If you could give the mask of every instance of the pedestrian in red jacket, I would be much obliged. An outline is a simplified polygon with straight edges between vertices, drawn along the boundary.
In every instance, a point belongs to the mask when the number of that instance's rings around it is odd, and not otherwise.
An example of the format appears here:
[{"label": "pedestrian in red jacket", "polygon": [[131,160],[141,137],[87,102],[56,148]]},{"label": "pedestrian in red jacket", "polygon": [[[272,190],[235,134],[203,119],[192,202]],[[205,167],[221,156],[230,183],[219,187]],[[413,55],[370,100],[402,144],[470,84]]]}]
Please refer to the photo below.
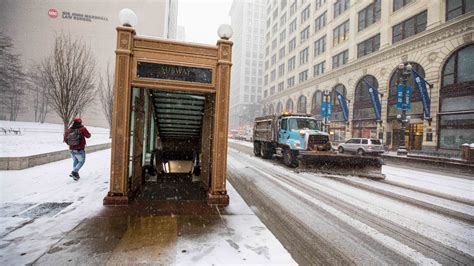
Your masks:
[{"label": "pedestrian in red jacket", "polygon": [[86,145],[86,141],[85,138],[89,138],[92,136],[84,125],[83,127],[81,118],[74,118],[72,126],[65,131],[64,136],[64,142],[68,144],[73,162],[73,169],[70,175],[75,181],[79,180],[80,176],[79,177],[79,172],[80,168],[84,165],[86,156],[84,149]]}]

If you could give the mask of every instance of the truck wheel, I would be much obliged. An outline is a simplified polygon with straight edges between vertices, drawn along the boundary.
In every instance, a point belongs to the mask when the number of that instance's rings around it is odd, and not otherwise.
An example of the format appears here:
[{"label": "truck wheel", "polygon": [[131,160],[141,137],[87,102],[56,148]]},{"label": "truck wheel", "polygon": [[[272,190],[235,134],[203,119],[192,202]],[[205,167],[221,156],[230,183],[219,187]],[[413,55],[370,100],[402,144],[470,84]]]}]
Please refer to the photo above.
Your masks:
[{"label": "truck wheel", "polygon": [[344,154],[344,149],[341,145],[339,148],[338,146],[338,152],[342,154],[343,152]]},{"label": "truck wheel", "polygon": [[283,161],[286,166],[291,167],[296,167],[297,164],[296,159],[293,152],[289,149],[287,148],[285,149],[284,150],[283,157]]},{"label": "truck wheel", "polygon": [[254,155],[258,157],[262,156],[261,155],[260,151],[261,149],[261,144],[258,142],[254,142]]},{"label": "truck wheel", "polygon": [[364,153],[363,149],[358,149],[357,151],[357,155],[362,155],[360,156],[364,155]]},{"label": "truck wheel", "polygon": [[261,143],[260,146],[260,153],[262,158],[267,159],[271,159],[272,155],[272,152],[269,144],[265,143]]}]

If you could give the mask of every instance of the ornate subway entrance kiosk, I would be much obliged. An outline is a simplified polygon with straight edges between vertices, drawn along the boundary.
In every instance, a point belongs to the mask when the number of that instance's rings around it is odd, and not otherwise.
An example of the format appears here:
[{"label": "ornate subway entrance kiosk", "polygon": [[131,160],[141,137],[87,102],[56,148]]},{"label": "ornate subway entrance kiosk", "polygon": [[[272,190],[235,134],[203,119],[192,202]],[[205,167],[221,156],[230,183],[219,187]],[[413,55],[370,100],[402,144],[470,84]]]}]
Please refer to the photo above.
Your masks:
[{"label": "ornate subway entrance kiosk", "polygon": [[226,186],[228,110],[230,79],[232,42],[228,40],[231,36],[231,29],[220,28],[218,33],[221,37],[216,46],[194,44],[137,36],[133,27],[117,27],[117,37],[112,136],[112,154],[110,184],[110,190],[104,200],[104,205],[113,205],[128,204],[132,198],[140,196],[147,189],[157,199],[179,199],[180,195],[169,195],[170,191],[160,190],[166,186],[146,186],[147,183],[169,182],[175,185],[171,191],[182,191],[192,199],[207,200],[207,203],[226,206],[229,202]]}]

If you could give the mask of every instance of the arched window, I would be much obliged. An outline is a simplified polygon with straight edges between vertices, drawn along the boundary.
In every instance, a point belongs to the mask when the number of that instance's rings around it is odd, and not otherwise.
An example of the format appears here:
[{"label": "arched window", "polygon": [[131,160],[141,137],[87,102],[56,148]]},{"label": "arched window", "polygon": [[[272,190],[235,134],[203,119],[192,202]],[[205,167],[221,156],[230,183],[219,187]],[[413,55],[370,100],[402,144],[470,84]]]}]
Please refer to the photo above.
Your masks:
[{"label": "arched window", "polygon": [[321,118],[321,108],[323,96],[322,91],[319,90],[315,92],[312,97],[311,110],[311,114],[317,117]]},{"label": "arched window", "polygon": [[276,110],[277,114],[281,114],[283,111],[283,104],[280,102],[278,102]]},{"label": "arched window", "polygon": [[[389,82],[389,90],[387,110],[388,118],[389,120],[395,118],[399,112],[396,107],[397,97],[397,85],[402,82],[400,79],[400,71],[397,66],[393,72]],[[410,99],[411,110],[406,113],[411,114],[412,118],[423,118],[423,108],[421,100],[421,96],[414,80],[413,75],[410,75],[407,80],[407,84],[412,88],[412,93]],[[408,62],[412,67],[421,77],[425,77],[425,72],[422,66],[417,63],[413,62]],[[406,66],[408,63],[405,63]]]},{"label": "arched window", "polygon": [[465,143],[474,143],[474,49],[474,44],[470,44],[455,51],[446,61],[443,67],[442,76],[442,82],[440,90],[440,100],[439,143],[439,148],[459,150],[461,145]]},{"label": "arched window", "polygon": [[289,100],[286,102],[286,111],[289,112],[293,112],[293,101],[291,99],[287,99]]},{"label": "arched window", "polygon": [[297,108],[297,112],[300,113],[305,113],[307,112],[306,108],[306,104],[307,100],[306,101],[306,96],[302,95],[301,95],[298,100]]},{"label": "arched window", "polygon": [[378,90],[378,81],[374,76],[370,75],[365,75],[367,76],[362,77],[357,84],[355,91],[354,108],[353,116],[355,120],[360,119],[374,119],[376,118],[375,114],[370,97],[369,90],[367,83]]},{"label": "arched window", "polygon": [[346,89],[344,85],[342,84],[337,84],[333,89],[331,93],[331,99],[333,107],[332,108],[332,116],[331,120],[336,121],[343,121],[344,119],[341,106],[337,97],[336,91],[343,95],[344,96],[346,96]]},{"label": "arched window", "polygon": [[268,111],[270,115],[274,114],[275,112],[274,111],[274,107],[272,103],[271,105],[270,103],[269,108],[268,110],[270,111]]}]

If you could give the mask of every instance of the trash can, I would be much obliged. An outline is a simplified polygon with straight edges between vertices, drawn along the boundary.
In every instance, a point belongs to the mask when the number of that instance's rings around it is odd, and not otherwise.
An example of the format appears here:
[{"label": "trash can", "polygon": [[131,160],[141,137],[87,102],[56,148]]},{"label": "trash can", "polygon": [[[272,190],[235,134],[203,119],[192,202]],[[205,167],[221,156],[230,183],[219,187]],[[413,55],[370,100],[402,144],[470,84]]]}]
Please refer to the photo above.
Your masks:
[{"label": "trash can", "polygon": [[461,158],[466,161],[472,163],[474,162],[474,142],[473,144],[469,144],[465,143],[467,144],[462,144],[461,149]]}]

